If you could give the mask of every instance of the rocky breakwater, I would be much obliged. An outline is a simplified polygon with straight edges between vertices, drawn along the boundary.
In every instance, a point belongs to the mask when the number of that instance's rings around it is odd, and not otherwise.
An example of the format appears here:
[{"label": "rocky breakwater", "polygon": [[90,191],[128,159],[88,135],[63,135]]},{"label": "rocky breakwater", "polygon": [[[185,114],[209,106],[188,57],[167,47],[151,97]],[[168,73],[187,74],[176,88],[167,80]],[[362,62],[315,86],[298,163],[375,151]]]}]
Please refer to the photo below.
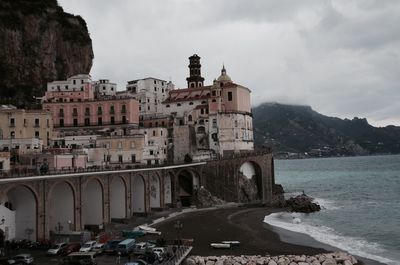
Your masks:
[{"label": "rocky breakwater", "polygon": [[312,256],[300,255],[292,255],[270,256],[258,256],[260,255],[252,256],[209,256],[205,257],[197,256],[190,256],[182,263],[185,265],[351,265],[358,264],[358,261],[352,256],[346,253],[342,252],[333,252],[335,253],[320,254]]},{"label": "rocky breakwater", "polygon": [[314,198],[308,196],[303,193],[302,195],[299,195],[295,197],[289,198],[291,199],[286,200],[286,206],[293,212],[298,212],[309,213],[314,212],[322,210],[321,209],[320,205],[314,202]]}]

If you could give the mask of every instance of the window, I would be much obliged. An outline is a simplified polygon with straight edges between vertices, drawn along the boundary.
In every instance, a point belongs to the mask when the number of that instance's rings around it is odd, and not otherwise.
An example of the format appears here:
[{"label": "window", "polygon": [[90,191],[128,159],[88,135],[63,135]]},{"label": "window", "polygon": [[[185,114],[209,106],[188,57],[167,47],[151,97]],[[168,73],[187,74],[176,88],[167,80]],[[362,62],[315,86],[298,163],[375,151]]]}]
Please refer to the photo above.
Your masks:
[{"label": "window", "polygon": [[235,127],[238,127],[238,122],[239,121],[235,120]]},{"label": "window", "polygon": [[75,85],[76,84],[76,80],[73,80],[73,84]]},{"label": "window", "polygon": [[11,131],[10,133],[10,137],[11,139],[15,139],[15,131]]},{"label": "window", "polygon": [[151,129],[152,126],[152,122],[149,122],[149,126]]},{"label": "window", "polygon": [[190,121],[191,123],[192,119],[192,115],[189,115],[188,117],[188,121]]},{"label": "window", "polygon": [[85,115],[90,115],[90,109],[91,108],[87,107],[85,109]]},{"label": "window", "polygon": [[232,93],[233,92],[228,92],[228,101],[232,101],[233,96]]},{"label": "window", "polygon": [[216,99],[213,99],[212,102],[216,102]]},{"label": "window", "polygon": [[15,126],[15,119],[14,118],[10,118],[10,126],[13,127]]},{"label": "window", "polygon": [[161,129],[160,134],[162,137],[163,135],[163,131]]},{"label": "window", "polygon": [[122,155],[118,155],[118,161],[119,163],[123,163],[123,156]]},{"label": "window", "polygon": [[64,117],[64,109],[59,109],[59,115],[60,117]]},{"label": "window", "polygon": [[216,96],[216,91],[214,89],[212,92],[212,96]]},{"label": "window", "polygon": [[73,108],[73,116],[78,116],[78,113],[77,108]]},{"label": "window", "polygon": [[65,89],[68,90],[68,85],[65,85]]},{"label": "window", "polygon": [[64,119],[60,119],[59,121],[59,125],[60,127],[64,127]]},{"label": "window", "polygon": [[81,81],[81,84],[85,83],[84,82],[83,78]]},{"label": "window", "polygon": [[111,124],[115,124],[115,118],[114,117],[110,117],[110,122]]},{"label": "window", "polygon": [[191,102],[190,101],[189,105],[193,105],[195,103]]},{"label": "window", "polygon": [[180,107],[181,105],[181,103],[178,103],[177,106]]},{"label": "window", "polygon": [[212,126],[213,128],[217,128],[217,119],[213,119],[212,122]]},{"label": "window", "polygon": [[150,110],[150,106],[149,107],[148,105],[147,110]]},{"label": "window", "polygon": [[168,104],[167,103],[166,108],[170,108],[170,105]]},{"label": "window", "polygon": [[98,119],[98,125],[102,125],[102,118],[100,116]]},{"label": "window", "polygon": [[147,102],[150,103],[150,99],[147,99]]},{"label": "window", "polygon": [[205,133],[205,127],[203,126],[199,126],[197,130],[197,133]]},{"label": "window", "polygon": [[132,163],[136,163],[136,158],[135,154],[132,154],[131,157],[131,161]]},{"label": "window", "polygon": [[35,138],[39,138],[40,134],[39,131],[35,131]]},{"label": "window", "polygon": [[153,130],[153,136],[156,136],[156,132],[157,131]]},{"label": "window", "polygon": [[85,126],[90,126],[90,118],[85,118],[84,122]]},{"label": "window", "polygon": [[27,120],[25,118],[24,120],[24,126],[28,125],[27,124]]},{"label": "window", "polygon": [[126,113],[126,105],[122,105],[121,109],[121,113]]},{"label": "window", "polygon": [[100,114],[98,115],[102,114],[102,107],[100,106],[98,106],[97,114]]},{"label": "window", "polygon": [[125,123],[123,124],[127,123],[127,121],[126,116],[122,116],[122,123]]},{"label": "window", "polygon": [[114,106],[110,106],[110,114],[114,114],[115,113],[115,109]]},{"label": "window", "polygon": [[73,126],[76,126],[74,127],[78,126],[78,119],[73,119]]}]

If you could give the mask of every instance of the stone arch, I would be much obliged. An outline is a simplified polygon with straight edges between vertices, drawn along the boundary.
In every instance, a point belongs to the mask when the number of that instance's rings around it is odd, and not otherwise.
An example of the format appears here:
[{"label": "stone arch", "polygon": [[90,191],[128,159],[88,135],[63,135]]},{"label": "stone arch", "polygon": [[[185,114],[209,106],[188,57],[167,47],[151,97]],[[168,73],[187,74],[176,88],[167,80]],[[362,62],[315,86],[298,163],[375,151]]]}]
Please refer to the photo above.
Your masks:
[{"label": "stone arch", "polygon": [[82,195],[83,207],[82,215],[83,225],[88,227],[93,226],[97,226],[103,223],[103,219],[104,213],[103,209],[104,201],[104,189],[103,184],[101,180],[97,178],[91,178],[86,181],[86,185],[84,187],[84,191]]},{"label": "stone arch", "polygon": [[15,184],[4,191],[1,205],[0,207],[2,216],[4,216],[9,228],[7,232],[7,240],[17,239],[15,240],[26,239],[36,241],[38,236],[38,196],[34,189],[30,185],[22,184]]},{"label": "stone arch", "polygon": [[[57,182],[53,184],[49,192],[49,229],[56,233],[69,233],[74,230],[75,224],[75,200],[76,192],[73,185],[69,182],[65,180]],[[59,232],[58,227],[62,228]]]},{"label": "stone arch", "polygon": [[131,212],[134,213],[142,213],[146,212],[146,198],[145,200],[146,194],[146,186],[144,178],[142,175],[133,175],[131,179]]},{"label": "stone arch", "polygon": [[262,173],[261,166],[255,161],[250,160],[245,162],[241,163],[239,169],[238,168],[239,174],[239,202],[250,202],[260,200],[263,198],[263,192],[262,185],[263,187],[262,178]]},{"label": "stone arch", "polygon": [[200,187],[200,179],[199,175],[196,171],[191,168],[185,168],[180,170],[179,170],[177,174],[177,195],[179,198],[181,202],[182,206],[189,206],[192,204],[193,198],[196,194],[197,191]]},{"label": "stone arch", "polygon": [[126,207],[127,203],[126,202],[126,195],[127,189],[126,184],[124,178],[123,178],[119,176],[115,176],[111,181],[110,188],[110,218],[113,219],[117,219],[126,218]]},{"label": "stone arch", "polygon": [[150,176],[149,186],[150,188],[150,208],[161,208],[161,183],[159,175],[156,173],[155,173]]},{"label": "stone arch", "polygon": [[164,190],[164,195],[163,193],[164,199],[164,203],[168,205],[171,205],[173,202],[173,194],[174,190],[173,187],[174,187],[173,183],[175,177],[174,173],[170,171],[166,173],[163,180]]}]

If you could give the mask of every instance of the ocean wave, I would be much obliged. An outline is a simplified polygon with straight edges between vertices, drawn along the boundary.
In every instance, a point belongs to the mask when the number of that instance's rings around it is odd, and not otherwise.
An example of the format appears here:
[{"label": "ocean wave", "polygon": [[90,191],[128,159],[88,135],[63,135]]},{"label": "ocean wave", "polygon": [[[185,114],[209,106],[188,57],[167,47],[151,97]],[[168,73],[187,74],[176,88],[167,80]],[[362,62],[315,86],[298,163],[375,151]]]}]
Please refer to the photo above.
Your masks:
[{"label": "ocean wave", "polygon": [[318,198],[314,198],[314,202],[318,203],[321,207],[322,209],[331,210],[337,210],[343,207],[336,205],[336,203],[334,201],[326,199]]},{"label": "ocean wave", "polygon": [[400,265],[400,262],[395,261],[381,256],[381,255],[385,254],[385,250],[377,243],[368,242],[361,238],[350,237],[341,235],[333,229],[325,226],[315,226],[302,222],[302,213],[295,213],[281,212],[271,214],[265,217],[264,222],[270,225],[282,228],[288,230],[308,235],[318,241],[346,251],[352,254],[381,262],[392,265]]}]

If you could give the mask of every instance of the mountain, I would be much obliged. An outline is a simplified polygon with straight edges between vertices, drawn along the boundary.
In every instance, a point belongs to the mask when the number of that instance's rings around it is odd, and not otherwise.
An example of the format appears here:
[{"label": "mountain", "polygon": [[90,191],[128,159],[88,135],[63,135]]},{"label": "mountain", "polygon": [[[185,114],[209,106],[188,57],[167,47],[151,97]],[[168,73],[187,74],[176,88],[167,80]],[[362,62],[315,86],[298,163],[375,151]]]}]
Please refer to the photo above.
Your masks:
[{"label": "mountain", "polygon": [[369,124],[366,119],[356,117],[351,120],[325,116],[315,111],[309,106],[289,105],[274,103],[265,103],[253,108],[253,119],[255,131],[255,146],[260,147],[264,145],[272,147],[275,153],[279,152],[305,154],[316,156],[356,155],[375,154],[400,153],[400,127],[392,126],[381,127],[377,128]]},{"label": "mountain", "polygon": [[61,80],[78,73],[89,73],[92,65],[93,56],[92,43],[85,21],[81,17],[64,12],[55,0],[0,0],[0,103],[11,103],[21,107],[33,103],[33,96],[42,96],[45,91],[46,83],[53,80]]}]

